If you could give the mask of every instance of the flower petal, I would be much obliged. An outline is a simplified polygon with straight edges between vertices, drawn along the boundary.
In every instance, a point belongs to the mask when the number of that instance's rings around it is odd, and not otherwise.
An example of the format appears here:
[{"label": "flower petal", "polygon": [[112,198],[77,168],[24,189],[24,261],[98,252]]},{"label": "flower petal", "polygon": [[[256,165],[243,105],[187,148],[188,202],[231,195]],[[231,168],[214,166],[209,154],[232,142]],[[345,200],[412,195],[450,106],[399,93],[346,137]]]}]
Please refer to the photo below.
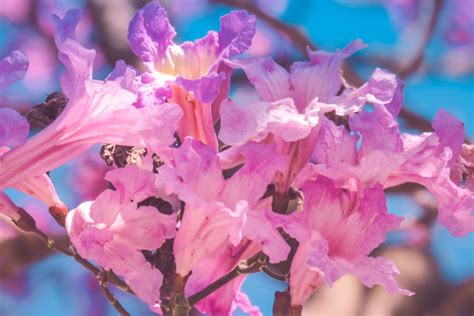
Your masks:
[{"label": "flower petal", "polygon": [[129,25],[128,39],[132,50],[138,57],[145,62],[153,62],[164,55],[176,34],[168,19],[166,11],[162,8],[158,2],[153,2],[146,5],[136,13]]},{"label": "flower petal", "polygon": [[25,54],[21,51],[14,51],[9,55],[0,60],[0,91],[6,88],[13,83],[18,80],[22,79],[25,75],[27,71],[29,63],[27,58]]},{"label": "flower petal", "polygon": [[8,146],[12,147],[20,145],[25,142],[29,132],[29,124],[26,118],[21,115],[16,111],[12,109],[8,108],[0,108],[0,147],[4,146]]}]

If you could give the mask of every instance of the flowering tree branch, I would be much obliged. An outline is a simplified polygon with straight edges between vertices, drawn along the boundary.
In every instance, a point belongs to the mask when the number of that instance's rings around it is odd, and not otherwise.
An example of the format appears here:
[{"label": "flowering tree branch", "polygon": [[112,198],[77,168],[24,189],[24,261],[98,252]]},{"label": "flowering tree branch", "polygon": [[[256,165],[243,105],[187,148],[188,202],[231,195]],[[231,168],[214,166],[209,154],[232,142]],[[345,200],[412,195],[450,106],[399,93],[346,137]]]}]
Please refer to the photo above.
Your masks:
[{"label": "flowering tree branch", "polygon": [[[269,25],[278,31],[284,33],[294,44],[294,45],[301,53],[306,54],[306,48],[319,49],[306,35],[293,26],[279,20],[266,13],[253,3],[247,1],[229,0],[212,0],[211,2],[218,4],[222,4],[246,10],[256,15]],[[404,69],[405,77],[418,69],[420,63],[422,62],[426,45],[431,37],[432,31],[437,23],[441,4],[441,0],[436,0],[435,9],[433,13],[425,39],[426,44],[421,46],[421,48],[415,57]],[[424,131],[432,130],[430,122],[421,116],[414,113],[404,107],[400,110],[400,117],[405,120],[408,127]],[[349,63],[345,62],[343,66],[344,73],[349,82],[355,85],[361,85],[365,82],[357,73]]]}]

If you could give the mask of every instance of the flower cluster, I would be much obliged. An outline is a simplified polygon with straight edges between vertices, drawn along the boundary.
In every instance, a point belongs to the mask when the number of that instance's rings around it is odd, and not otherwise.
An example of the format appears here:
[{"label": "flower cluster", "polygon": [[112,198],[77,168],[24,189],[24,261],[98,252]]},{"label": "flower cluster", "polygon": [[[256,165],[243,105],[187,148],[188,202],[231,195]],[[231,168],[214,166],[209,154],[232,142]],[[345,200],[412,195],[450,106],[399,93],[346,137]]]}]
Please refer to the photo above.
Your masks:
[{"label": "flower cluster", "polygon": [[[95,52],[82,46],[75,38],[75,29],[82,16],[78,10],[70,10],[64,18],[54,17],[56,47],[65,70],[61,78],[61,87],[67,103],[61,114],[45,129],[27,139],[28,123],[19,113],[6,108],[0,110],[0,190],[12,187],[37,197],[46,203],[59,223],[65,225],[74,248],[80,255],[122,278],[132,291],[154,311],[166,315],[194,305],[199,311],[213,315],[227,315],[238,307],[254,315],[261,314],[240,290],[247,270],[258,269],[288,281],[292,308],[296,310],[323,284],[330,285],[346,274],[354,274],[365,286],[381,285],[394,294],[413,295],[409,290],[399,288],[395,279],[398,270],[390,260],[373,255],[373,250],[385,241],[388,233],[397,229],[403,218],[388,213],[384,190],[404,183],[417,183],[430,190],[438,205],[438,221],[458,237],[474,231],[473,149],[464,143],[464,125],[444,110],[439,111],[432,124],[434,132],[417,135],[402,133],[396,120],[403,101],[403,83],[386,70],[375,69],[366,83],[359,87],[351,87],[343,78],[341,68],[345,60],[366,46],[358,39],[336,52],[308,51],[308,60],[293,63],[289,71],[269,58],[239,58],[250,46],[255,32],[256,18],[244,11],[235,11],[221,17],[220,28],[193,42],[174,43],[175,31],[159,3],[151,2],[138,11],[130,23],[128,37],[131,49],[143,62],[143,72],[119,61],[105,80],[92,79]],[[104,175],[110,186],[93,200],[84,202],[69,212],[58,196],[46,173],[85,152],[96,144],[104,145],[102,155],[113,168]],[[0,61],[0,90],[24,76],[28,65],[27,56],[17,51]],[[229,98],[231,78],[235,69],[241,69],[260,97],[260,101],[247,103]],[[0,191],[0,213],[18,223],[25,213]],[[195,299],[211,284],[237,268],[240,273],[208,295]]]}]

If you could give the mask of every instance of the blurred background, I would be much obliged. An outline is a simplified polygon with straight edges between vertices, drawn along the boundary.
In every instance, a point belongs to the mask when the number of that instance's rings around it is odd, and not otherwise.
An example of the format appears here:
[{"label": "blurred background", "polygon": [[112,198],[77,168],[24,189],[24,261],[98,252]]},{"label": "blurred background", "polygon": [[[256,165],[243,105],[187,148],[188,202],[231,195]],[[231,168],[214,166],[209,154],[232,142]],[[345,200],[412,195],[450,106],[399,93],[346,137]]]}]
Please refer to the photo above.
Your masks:
[{"label": "blurred background", "polygon": [[[221,0],[171,0],[161,1],[178,33],[175,41],[194,40],[219,27],[219,16],[237,8],[243,8],[258,16],[257,32],[247,55],[270,56],[287,67],[295,60],[304,59],[306,46],[331,51],[344,46],[356,38],[361,38],[369,46],[350,59],[344,68],[345,77],[352,85],[360,85],[376,67],[385,68],[399,75],[406,82],[404,109],[401,114],[400,123],[404,131],[419,133],[431,130],[430,122],[439,108],[443,107],[465,123],[467,141],[474,138],[474,0],[257,0],[253,1]],[[391,234],[387,242],[375,251],[393,260],[402,273],[398,278],[400,286],[418,293],[413,297],[404,297],[387,294],[383,288],[366,289],[354,278],[344,277],[331,288],[323,288],[315,294],[305,307],[303,314],[344,316],[357,315],[379,316],[386,315],[474,315],[474,233],[462,238],[455,238],[444,228],[434,223],[436,206],[430,194],[416,186],[402,186],[389,192],[389,211],[407,218],[398,231]],[[128,24],[136,9],[148,2],[141,0],[0,0],[0,59],[14,49],[22,49],[29,56],[30,64],[27,76],[0,95],[0,106],[12,107],[24,113],[43,102],[48,94],[59,90],[58,76],[61,72],[53,39],[52,13],[63,16],[68,8],[82,8],[85,16],[78,31],[80,42],[97,50],[95,78],[105,78],[118,58],[138,67],[140,63],[129,50],[126,37]],[[33,237],[21,234],[0,217],[0,315],[116,315],[90,274],[69,258],[52,253]],[[82,201],[92,199],[106,187],[102,177],[106,171],[105,163],[99,159],[97,147],[68,164],[50,173],[63,200],[72,208]],[[249,276],[244,285],[244,290],[265,315],[271,315],[274,291],[284,289],[285,285],[262,274]],[[64,233],[49,216],[46,208],[37,201],[8,189],[9,194],[17,204],[31,210],[41,229],[60,240],[65,240]],[[242,74],[235,73],[232,97],[248,100],[257,98],[253,91],[243,79]],[[116,293],[122,304],[134,315],[150,315],[147,307],[132,296]],[[32,126],[38,130],[43,126]]]}]

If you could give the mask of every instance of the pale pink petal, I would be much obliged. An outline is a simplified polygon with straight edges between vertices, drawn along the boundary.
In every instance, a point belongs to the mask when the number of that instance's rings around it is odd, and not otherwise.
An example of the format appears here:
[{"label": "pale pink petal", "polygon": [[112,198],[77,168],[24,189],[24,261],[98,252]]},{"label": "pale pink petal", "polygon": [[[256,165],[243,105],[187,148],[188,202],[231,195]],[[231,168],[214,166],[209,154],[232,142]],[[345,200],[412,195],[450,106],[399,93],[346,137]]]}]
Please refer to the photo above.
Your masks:
[{"label": "pale pink petal", "polygon": [[282,170],[286,164],[286,159],[277,153],[275,144],[269,145],[253,143],[248,143],[240,148],[240,153],[245,159],[244,166],[240,169],[231,177],[227,180],[220,194],[220,198],[226,205],[233,206],[240,200],[247,200],[250,206],[254,206],[263,195],[271,182],[274,175],[277,170]]},{"label": "pale pink petal", "polygon": [[308,62],[295,62],[291,67],[290,81],[294,91],[294,99],[296,104],[300,110],[316,98],[323,103],[328,102],[331,98],[335,97],[340,89],[343,82],[340,70],[342,62],[357,51],[365,47],[361,40],[355,40],[340,51],[339,50],[334,53],[330,53],[323,51],[308,52],[310,59]]},{"label": "pale pink petal", "polygon": [[393,99],[396,92],[397,84],[396,76],[393,74],[377,68],[370,77],[367,83],[356,89],[354,88],[348,88],[344,90],[340,96],[336,96],[326,101],[327,104],[320,103],[319,106],[325,110],[325,112],[334,110],[337,115],[343,116],[359,112],[366,103],[376,104],[378,105],[389,104]]},{"label": "pale pink petal", "polygon": [[449,147],[452,151],[452,157],[448,164],[450,167],[453,165],[460,153],[464,142],[464,123],[457,119],[448,112],[441,108],[436,114],[433,120],[432,125],[435,132],[438,136],[440,140],[440,149],[443,149],[445,147]]},{"label": "pale pink petal", "polygon": [[14,147],[22,144],[25,142],[29,132],[29,124],[27,120],[15,110],[8,108],[0,108],[0,147],[7,146]]},{"label": "pale pink petal", "polygon": [[393,263],[387,259],[380,257],[375,258],[363,256],[349,260],[342,257],[337,257],[329,256],[329,250],[327,242],[322,239],[315,240],[311,244],[312,250],[307,264],[315,271],[319,272],[327,284],[331,285],[343,275],[349,273],[354,275],[360,279],[362,283],[368,287],[372,287],[377,284],[385,287],[391,294],[413,295],[413,292],[399,288],[394,277],[399,272]]},{"label": "pale pink petal", "polygon": [[0,60],[0,91],[6,88],[16,81],[22,79],[25,75],[27,71],[29,63],[27,57],[23,52],[19,51],[14,51],[9,55]]},{"label": "pale pink petal", "polygon": [[187,204],[185,212],[174,242],[174,252],[176,263],[176,272],[182,276],[187,276],[196,264],[217,249],[231,243],[236,246],[242,239],[242,230],[248,209],[245,203],[239,203],[234,211],[219,203],[214,202],[210,203],[200,202],[202,203]]},{"label": "pale pink petal", "polygon": [[399,125],[391,113],[383,106],[376,105],[372,112],[363,111],[356,115],[352,116],[349,120],[351,130],[359,132],[362,136],[362,143],[358,155],[363,156],[374,150],[382,150],[394,153],[400,153],[403,149],[403,145],[400,136]]},{"label": "pale pink petal", "polygon": [[282,67],[276,63],[270,58],[247,58],[245,59],[240,59],[228,60],[225,62],[234,68],[238,68],[244,70],[249,81],[253,84],[262,100],[269,102],[271,102],[290,97],[291,95],[289,76],[288,72]]},{"label": "pale pink petal", "polygon": [[151,172],[134,165],[129,165],[124,168],[116,169],[108,172],[105,177],[105,180],[109,181],[117,190],[121,199],[121,203],[132,200],[139,202],[146,198],[157,194],[157,190],[154,183],[155,181],[155,175]]},{"label": "pale pink petal", "polygon": [[[224,186],[224,180],[218,157],[215,151],[210,147],[188,137],[184,141],[179,149],[175,149],[170,152],[170,163],[166,164],[160,168],[159,178],[163,181],[168,193],[174,192],[179,195],[181,199],[190,202],[197,199],[203,199],[207,201],[216,200],[220,192]],[[206,182],[205,186],[201,185]]]},{"label": "pale pink petal", "polygon": [[266,128],[268,111],[270,107],[270,103],[264,102],[249,103],[243,105],[237,104],[229,100],[224,100],[220,106],[221,128],[219,134],[219,138],[225,143],[229,145],[235,145],[244,143],[248,140],[254,139],[258,141],[264,138],[267,134]]}]

